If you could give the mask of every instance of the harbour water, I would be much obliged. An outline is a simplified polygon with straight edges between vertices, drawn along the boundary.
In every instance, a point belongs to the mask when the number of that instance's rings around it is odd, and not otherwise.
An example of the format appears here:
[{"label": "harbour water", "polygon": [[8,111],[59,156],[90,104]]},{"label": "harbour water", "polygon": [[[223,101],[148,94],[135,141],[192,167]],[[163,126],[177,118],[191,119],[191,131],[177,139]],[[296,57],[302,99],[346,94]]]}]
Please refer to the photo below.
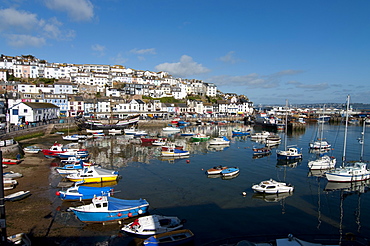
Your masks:
[{"label": "harbour water", "polygon": [[[308,161],[316,158],[316,154],[309,152],[308,145],[316,136],[318,125],[314,123],[306,126],[305,130],[287,133],[277,132],[282,138],[282,143],[273,150],[271,155],[260,158],[253,158],[252,146],[262,146],[246,136],[232,138],[231,131],[236,128],[247,128],[241,124],[227,125],[193,126],[187,127],[186,131],[202,132],[213,137],[226,133],[231,142],[229,147],[212,147],[206,142],[191,142],[189,137],[183,137],[178,134],[167,136],[177,143],[185,146],[190,152],[190,157],[179,159],[161,159],[159,147],[144,145],[120,135],[91,140],[84,144],[91,154],[91,159],[105,167],[118,170],[122,177],[115,186],[115,197],[126,199],[146,198],[150,205],[149,213],[176,216],[186,220],[184,227],[191,230],[196,236],[195,245],[220,245],[226,242],[236,242],[246,238],[264,235],[276,235],[283,238],[290,234],[305,238],[309,235],[328,235],[338,240],[344,240],[350,235],[361,237],[370,236],[370,215],[368,211],[370,204],[370,195],[367,182],[348,184],[328,183],[322,172],[310,172],[307,166]],[[80,226],[82,230],[111,231],[111,236],[120,235],[120,239],[110,243],[109,245],[127,245],[135,240],[134,236],[122,234],[117,226],[111,227],[104,225],[87,226],[82,224],[69,212],[59,212],[56,218],[61,223]],[[323,136],[332,144],[332,151],[328,153],[337,158],[337,166],[342,164],[344,124],[324,124]],[[292,184],[295,189],[292,194],[266,195],[257,194],[250,188],[254,184],[270,178]],[[361,148],[358,139],[363,129],[362,125],[349,125],[348,130],[346,157],[348,161],[360,160]],[[295,163],[278,163],[275,150],[284,148],[286,136],[286,145],[296,145],[303,149],[303,160]],[[204,171],[216,165],[235,166],[240,168],[240,174],[230,179],[214,178],[208,177]],[[61,179],[56,172],[51,172],[52,187],[51,196],[55,192]],[[364,160],[370,160],[370,154],[367,141],[370,131],[369,127],[365,130]],[[161,128],[148,130],[149,133],[162,134]],[[70,205],[59,201],[54,205],[66,208]],[[265,129],[251,127],[252,132],[261,131]]]}]

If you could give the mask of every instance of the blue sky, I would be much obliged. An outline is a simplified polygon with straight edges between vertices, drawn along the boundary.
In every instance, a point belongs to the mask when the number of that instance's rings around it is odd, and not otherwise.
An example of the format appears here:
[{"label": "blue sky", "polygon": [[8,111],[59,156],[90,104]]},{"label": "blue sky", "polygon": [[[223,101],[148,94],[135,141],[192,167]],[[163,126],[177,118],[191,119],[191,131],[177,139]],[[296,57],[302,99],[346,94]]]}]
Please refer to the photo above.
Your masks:
[{"label": "blue sky", "polygon": [[351,102],[370,103],[370,1],[365,0],[213,0],[8,0],[0,0],[0,53],[12,56],[31,54],[38,58],[53,62],[81,64],[120,64],[132,69],[155,71],[166,71],[175,77],[197,79],[216,84],[221,91],[246,95],[255,104],[284,104],[287,99],[291,104],[306,103],[316,103],[345,102],[347,94],[351,95]]}]

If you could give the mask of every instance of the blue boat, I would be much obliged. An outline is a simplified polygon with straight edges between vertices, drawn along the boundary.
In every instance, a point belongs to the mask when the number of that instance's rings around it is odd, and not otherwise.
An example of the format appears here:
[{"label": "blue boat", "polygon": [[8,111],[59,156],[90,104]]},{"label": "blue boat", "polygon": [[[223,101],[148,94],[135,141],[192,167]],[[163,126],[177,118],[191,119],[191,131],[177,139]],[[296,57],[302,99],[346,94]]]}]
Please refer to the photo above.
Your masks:
[{"label": "blue boat", "polygon": [[246,131],[238,129],[234,129],[233,131],[232,129],[232,135],[237,136],[243,136],[250,135],[250,130],[244,130]]},{"label": "blue boat", "polygon": [[297,147],[292,146],[290,147],[289,147],[285,150],[276,150],[277,155],[277,159],[280,160],[295,160],[302,159],[302,149]]},{"label": "blue boat", "polygon": [[125,200],[108,196],[97,196],[92,199],[92,203],[85,205],[77,207],[72,207],[68,208],[77,216],[77,218],[81,221],[85,223],[101,223],[119,221],[136,216],[147,213],[148,208],[149,204],[145,199],[133,200]]},{"label": "blue boat", "polygon": [[78,185],[84,182],[76,182],[74,186],[71,187],[64,191],[57,191],[56,194],[61,200],[70,201],[76,201],[89,200],[95,198],[93,197],[102,196],[110,196],[113,192],[114,189],[111,187],[98,187],[82,186]]},{"label": "blue boat", "polygon": [[83,158],[87,158],[89,156],[89,152],[87,151],[65,151],[67,152],[58,153],[58,157],[61,159],[68,159],[70,157]]},{"label": "blue boat", "polygon": [[229,176],[233,176],[238,174],[240,170],[239,169],[238,167],[230,167],[225,169],[224,168],[221,172],[221,175],[225,177]]},{"label": "blue boat", "polygon": [[67,164],[61,167],[57,167],[55,168],[60,175],[66,175],[79,172],[84,168],[84,162],[81,160],[82,161],[71,164]]}]

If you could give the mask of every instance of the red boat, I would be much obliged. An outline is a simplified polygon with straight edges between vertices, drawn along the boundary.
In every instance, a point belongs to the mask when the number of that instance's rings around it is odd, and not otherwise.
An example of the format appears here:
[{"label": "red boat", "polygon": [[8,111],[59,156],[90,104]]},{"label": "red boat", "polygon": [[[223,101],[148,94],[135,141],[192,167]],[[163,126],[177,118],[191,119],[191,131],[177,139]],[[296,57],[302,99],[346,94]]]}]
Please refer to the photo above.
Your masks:
[{"label": "red boat", "polygon": [[183,146],[175,146],[171,145],[168,145],[160,147],[162,148],[162,151],[168,151],[168,149],[173,148],[174,146],[174,148],[179,150],[183,150]]},{"label": "red boat", "polygon": [[[54,143],[49,149],[43,149],[41,150],[45,157],[50,158],[54,158],[59,157],[58,153],[59,154],[65,153],[70,150],[74,150],[75,149],[65,148],[64,148],[62,144],[58,143]],[[76,149],[79,151],[88,151],[85,149]]]},{"label": "red boat", "polygon": [[157,140],[159,138],[140,138],[143,144],[144,143],[151,143]]},{"label": "red boat", "polygon": [[2,160],[2,164],[7,165],[14,165],[18,164],[23,160],[11,159],[7,158],[3,158]]}]

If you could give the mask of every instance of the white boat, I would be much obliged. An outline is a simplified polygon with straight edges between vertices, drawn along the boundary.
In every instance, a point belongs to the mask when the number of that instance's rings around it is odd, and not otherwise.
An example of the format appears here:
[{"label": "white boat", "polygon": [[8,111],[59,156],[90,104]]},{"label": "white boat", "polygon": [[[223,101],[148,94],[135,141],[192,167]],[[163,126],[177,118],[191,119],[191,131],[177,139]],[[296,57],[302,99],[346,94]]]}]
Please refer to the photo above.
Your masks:
[{"label": "white boat", "polygon": [[182,228],[184,221],[182,221],[177,217],[173,216],[151,215],[147,215],[149,216],[140,217],[136,219],[132,222],[123,226],[122,230],[126,232],[141,235],[152,235],[176,230]]},{"label": "white boat", "polygon": [[124,129],[124,133],[127,135],[136,135],[140,136],[143,135],[147,135],[147,132],[140,130],[139,130],[134,127],[130,127],[132,128]]},{"label": "white boat", "polygon": [[250,135],[251,138],[253,139],[257,139],[262,140],[267,138],[270,134],[271,133],[267,131],[263,131],[261,132],[257,132]]},{"label": "white boat", "polygon": [[317,170],[330,169],[334,168],[336,163],[336,158],[333,156],[323,155],[321,156],[315,160],[309,161],[308,164],[309,169],[313,170]]},{"label": "white boat", "polygon": [[238,167],[229,167],[227,168],[222,170],[220,174],[224,177],[229,177],[234,176],[238,174],[239,174],[240,170]]},{"label": "white boat", "polygon": [[152,145],[157,146],[162,146],[166,144],[167,144],[167,142],[165,138],[161,138],[154,140],[152,143]]},{"label": "white boat", "polygon": [[180,128],[174,127],[164,127],[166,128],[162,128],[163,133],[164,132],[168,132],[175,133],[180,132]]},{"label": "white boat", "polygon": [[109,129],[108,132],[109,135],[118,135],[122,134],[122,130],[120,129]]},{"label": "white boat", "polygon": [[17,181],[10,178],[3,178],[3,182],[4,190],[8,190],[16,188],[15,187],[18,183]]},{"label": "white boat", "polygon": [[25,198],[31,195],[31,192],[29,191],[19,191],[17,192],[16,192],[12,194],[5,196],[4,199],[6,201],[17,201]]},{"label": "white boat", "polygon": [[346,159],[346,143],[347,137],[348,119],[349,99],[348,95],[347,100],[346,121],[345,128],[343,154],[342,160],[343,160],[342,166],[329,171],[325,173],[325,175],[328,181],[337,182],[350,182],[366,180],[370,179],[370,171],[367,167],[366,163],[362,161],[363,150],[364,146],[364,139],[365,123],[363,129],[361,142],[362,146],[362,151],[360,161],[352,163],[345,163]]},{"label": "white boat", "polygon": [[77,141],[80,139],[75,135],[68,135],[66,136],[62,136],[63,140],[70,141]]},{"label": "white boat", "polygon": [[166,150],[161,152],[161,155],[165,157],[171,157],[188,156],[190,154],[189,151],[187,151],[179,149],[172,147],[171,147]]},{"label": "white boat", "polygon": [[171,246],[178,245],[193,245],[192,243],[194,239],[194,234],[188,229],[180,229],[182,230],[177,230],[169,232],[162,233],[151,236],[144,240],[143,245],[146,246],[158,246],[162,245],[164,246],[168,246],[173,245]]},{"label": "white boat", "polygon": [[9,245],[29,246],[33,245],[32,244],[31,241],[25,233],[17,233],[19,234],[12,235],[7,237],[7,238]]},{"label": "white boat", "polygon": [[222,137],[217,137],[210,140],[209,143],[211,145],[228,145],[230,144],[230,140],[226,137],[224,136]]},{"label": "white boat", "polygon": [[31,146],[30,146],[23,148],[23,151],[26,153],[32,154],[36,154],[40,152],[41,150],[42,149],[34,145],[33,145]]},{"label": "white boat", "polygon": [[287,146],[289,147],[285,150],[276,150],[277,155],[277,159],[280,160],[291,160],[302,159],[302,149],[295,146]]},{"label": "white boat", "polygon": [[212,175],[221,174],[222,170],[224,170],[228,168],[229,167],[225,166],[219,165],[220,166],[216,166],[207,170],[206,172],[208,175]]},{"label": "white boat", "polygon": [[16,173],[12,171],[7,172],[3,173],[3,178],[8,178],[12,179],[19,178],[23,176],[21,173]]},{"label": "white boat", "polygon": [[258,184],[253,185],[252,188],[255,192],[271,194],[274,194],[291,192],[294,190],[294,187],[291,185],[284,182],[279,182],[272,179],[264,181],[263,181]]},{"label": "white boat", "polygon": [[318,139],[319,140],[309,143],[310,150],[311,149],[324,150],[329,149],[331,148],[331,144],[327,141],[326,140]]}]

